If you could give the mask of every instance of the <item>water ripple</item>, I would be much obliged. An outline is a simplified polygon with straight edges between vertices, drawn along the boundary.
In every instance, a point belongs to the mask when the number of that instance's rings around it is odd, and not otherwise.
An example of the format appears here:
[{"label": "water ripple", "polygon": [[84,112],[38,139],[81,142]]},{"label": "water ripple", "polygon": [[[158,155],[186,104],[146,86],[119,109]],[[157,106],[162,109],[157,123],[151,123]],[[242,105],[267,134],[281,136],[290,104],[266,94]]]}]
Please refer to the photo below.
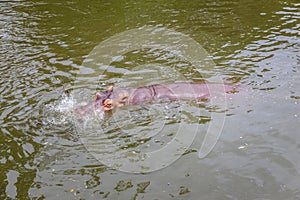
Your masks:
[{"label": "water ripple", "polygon": [[[1,166],[0,187],[0,199],[47,198],[55,199],[61,196],[70,199],[78,198],[113,199],[123,198],[132,199],[166,199],[170,198],[185,199],[196,199],[200,196],[207,199],[226,198],[230,199],[257,198],[299,199],[299,162],[299,133],[299,69],[299,3],[284,2],[192,1],[163,3],[154,1],[118,2],[57,2],[9,1],[0,3],[0,115],[0,162]],[[98,69],[92,70],[81,66],[82,60],[100,42],[117,33],[146,24],[170,28],[188,35],[201,44],[212,56],[218,66],[203,69],[203,74],[210,76],[217,74],[229,80],[238,81],[253,88],[255,92],[248,92],[249,100],[242,95],[238,101],[233,104],[224,127],[224,133],[213,153],[206,160],[197,160],[194,156],[201,139],[177,162],[169,168],[149,175],[133,176],[116,172],[98,163],[81,143],[78,133],[74,128],[71,110],[75,103],[72,98],[62,97],[63,84],[72,82],[79,70],[87,73],[81,77],[84,83],[79,87],[67,86],[72,90],[84,89],[89,92],[80,93],[83,102],[92,99],[96,89],[104,89],[106,85],[99,85]],[[122,154],[133,159],[142,151],[151,151],[163,146],[173,138],[179,121],[183,121],[190,124],[200,124],[204,128],[210,120],[211,109],[191,103],[185,106],[191,109],[179,117],[174,104],[163,110],[159,104],[119,111],[119,115],[100,122],[93,118],[103,128],[91,134],[93,148],[108,158],[115,153],[115,160]],[[115,57],[111,70],[100,77],[101,83],[123,86],[133,86],[159,82],[161,77],[177,80],[183,80],[182,76],[165,69],[162,65],[172,66],[188,79],[201,80],[201,73],[189,68],[189,62],[179,61],[172,55],[163,50],[146,50],[130,52],[122,57]],[[155,61],[155,67],[148,65],[152,70],[132,69],[143,61]],[[171,128],[162,135],[154,134],[160,130],[162,123]],[[194,112],[198,109],[202,110],[200,114]],[[98,74],[91,78],[91,74]]]}]

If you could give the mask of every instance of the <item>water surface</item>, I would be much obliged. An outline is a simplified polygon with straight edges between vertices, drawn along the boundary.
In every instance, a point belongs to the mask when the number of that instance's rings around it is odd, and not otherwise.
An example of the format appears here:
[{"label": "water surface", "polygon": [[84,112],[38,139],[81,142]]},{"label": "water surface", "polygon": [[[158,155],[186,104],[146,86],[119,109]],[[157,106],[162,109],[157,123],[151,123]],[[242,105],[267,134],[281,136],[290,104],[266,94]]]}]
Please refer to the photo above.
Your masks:
[{"label": "water surface", "polygon": [[[1,125],[0,156],[0,199],[182,199],[254,199],[300,199],[299,126],[300,85],[299,62],[299,22],[300,4],[293,0],[285,1],[209,1],[176,1],[168,3],[157,1],[97,1],[93,2],[79,1],[37,1],[0,2],[0,121]],[[150,150],[162,146],[171,140],[179,122],[199,125],[200,131],[190,148],[182,157],[170,166],[154,172],[142,174],[131,174],[112,169],[101,163],[89,152],[81,141],[70,111],[73,105],[92,100],[96,90],[105,88],[110,84],[117,86],[134,86],[174,80],[200,80],[220,76],[226,81],[236,82],[248,89],[239,93],[228,100],[228,107],[221,137],[211,153],[203,159],[198,158],[199,149],[203,140],[203,136],[211,119],[211,112],[218,112],[202,101],[199,106],[192,103],[186,103],[187,112],[181,112],[182,104],[157,104],[120,111],[118,116],[107,120],[103,127],[122,151]],[[166,52],[147,49],[129,52],[111,65],[116,69],[105,73],[101,77],[92,75],[83,62],[99,43],[119,33],[146,25],[171,29],[187,35],[199,43],[211,55],[215,65],[203,68],[202,72],[196,72],[188,62],[177,60]],[[65,84],[72,91],[82,90],[82,98],[80,102],[62,96]],[[152,136],[148,129],[160,129],[163,120],[170,126],[170,134]],[[88,72],[86,84],[75,84],[79,77],[83,79],[82,70]],[[151,138],[142,142],[134,137],[137,132]],[[162,66],[169,66],[170,71],[162,71]],[[119,130],[114,122],[118,121],[123,130]],[[158,65],[147,65],[148,61],[155,61]],[[140,72],[131,75],[128,70]],[[172,109],[160,109],[170,105]],[[131,118],[125,118],[129,111]],[[125,122],[130,122],[135,125],[131,126]],[[99,137],[99,142],[106,142]],[[97,84],[90,84],[93,80]]]}]

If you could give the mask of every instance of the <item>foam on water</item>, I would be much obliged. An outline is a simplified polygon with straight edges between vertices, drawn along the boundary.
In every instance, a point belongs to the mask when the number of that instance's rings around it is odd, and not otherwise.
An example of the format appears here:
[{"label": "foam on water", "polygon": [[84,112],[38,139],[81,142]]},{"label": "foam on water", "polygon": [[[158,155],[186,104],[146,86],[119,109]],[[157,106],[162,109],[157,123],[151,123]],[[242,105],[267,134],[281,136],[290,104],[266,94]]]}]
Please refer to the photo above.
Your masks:
[{"label": "foam on water", "polygon": [[[79,114],[76,109],[89,104],[91,100],[90,98],[82,99],[77,98],[73,93],[67,94],[60,95],[62,96],[56,100],[47,103],[43,108],[44,124],[48,124],[57,126],[64,125],[76,124],[76,126],[85,127],[87,124],[94,123],[98,124],[100,122],[101,124],[105,117],[105,113],[101,110],[94,110],[94,112],[90,112],[89,110],[84,114]],[[87,96],[89,95],[83,94],[79,96]]]},{"label": "foam on water", "polygon": [[44,115],[47,123],[49,123],[55,125],[63,125],[68,124],[72,121],[74,105],[76,105],[76,102],[70,94],[70,96],[64,95],[62,95],[61,99],[58,100],[54,102],[45,105],[44,111]]}]

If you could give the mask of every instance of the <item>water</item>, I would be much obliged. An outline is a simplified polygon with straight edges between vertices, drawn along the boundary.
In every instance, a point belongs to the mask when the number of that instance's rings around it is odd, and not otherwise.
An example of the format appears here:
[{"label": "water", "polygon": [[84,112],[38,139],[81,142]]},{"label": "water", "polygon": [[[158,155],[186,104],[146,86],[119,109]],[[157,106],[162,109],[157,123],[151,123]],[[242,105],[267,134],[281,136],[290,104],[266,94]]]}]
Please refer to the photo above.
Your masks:
[{"label": "water", "polygon": [[[0,2],[0,95],[1,150],[0,157],[0,199],[7,199],[159,199],[233,199],[300,199],[299,144],[299,108],[300,102],[299,75],[299,22],[300,4],[295,1],[259,2],[250,0],[241,2],[233,1],[195,1],[164,3],[151,1],[123,2],[88,2],[78,1],[70,2],[41,1]],[[212,151],[203,160],[197,157],[213,114],[224,112],[210,102],[180,102],[156,104],[119,110],[115,115],[105,120],[93,119],[89,120],[102,128],[97,139],[99,144],[109,138],[115,143],[107,143],[110,153],[127,153],[129,157],[140,151],[149,152],[167,144],[173,139],[179,124],[184,123],[190,128],[197,124],[199,131],[193,143],[178,160],[167,167],[150,173],[132,174],[113,169],[99,161],[92,151],[83,143],[79,124],[74,123],[71,107],[91,101],[97,89],[104,89],[110,84],[121,87],[189,80],[205,80],[222,76],[223,80],[239,83],[245,89],[227,99],[228,106],[221,135]],[[169,52],[166,48],[134,50],[114,58],[111,70],[101,74],[92,67],[83,64],[97,45],[117,34],[144,26],[154,26],[156,31],[167,28],[184,34],[196,41],[209,53],[215,65],[203,65],[200,71],[190,63]],[[75,99],[63,95],[64,85],[73,92]],[[155,131],[169,128],[169,134],[154,135]],[[103,52],[109,55],[113,48]],[[102,150],[99,155],[104,155]]]}]

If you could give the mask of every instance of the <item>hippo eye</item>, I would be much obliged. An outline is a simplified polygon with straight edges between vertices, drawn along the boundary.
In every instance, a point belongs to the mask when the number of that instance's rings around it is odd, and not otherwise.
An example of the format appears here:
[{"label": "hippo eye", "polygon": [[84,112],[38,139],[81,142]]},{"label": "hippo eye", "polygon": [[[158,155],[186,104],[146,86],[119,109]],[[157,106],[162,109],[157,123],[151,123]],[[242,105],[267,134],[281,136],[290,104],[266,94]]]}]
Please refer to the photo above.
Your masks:
[{"label": "hippo eye", "polygon": [[120,100],[124,101],[128,98],[126,97],[124,97]]}]

